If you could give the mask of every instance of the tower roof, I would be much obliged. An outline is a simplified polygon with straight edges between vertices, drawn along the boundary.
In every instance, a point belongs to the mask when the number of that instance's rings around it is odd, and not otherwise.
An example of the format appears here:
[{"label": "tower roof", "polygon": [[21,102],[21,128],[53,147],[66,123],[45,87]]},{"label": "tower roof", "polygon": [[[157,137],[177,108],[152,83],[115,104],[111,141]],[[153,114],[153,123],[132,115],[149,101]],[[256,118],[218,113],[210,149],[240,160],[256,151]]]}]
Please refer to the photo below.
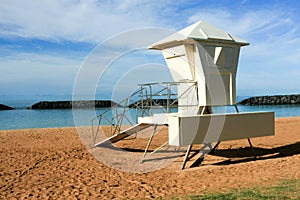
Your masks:
[{"label": "tower roof", "polygon": [[243,46],[249,45],[249,43],[242,39],[238,37],[228,33],[204,21],[200,21],[187,27],[161,40],[155,43],[148,48],[153,49],[163,49],[171,46],[175,46],[179,44],[188,43],[193,40],[208,41],[214,41],[214,42],[218,41],[222,42],[233,43]]}]

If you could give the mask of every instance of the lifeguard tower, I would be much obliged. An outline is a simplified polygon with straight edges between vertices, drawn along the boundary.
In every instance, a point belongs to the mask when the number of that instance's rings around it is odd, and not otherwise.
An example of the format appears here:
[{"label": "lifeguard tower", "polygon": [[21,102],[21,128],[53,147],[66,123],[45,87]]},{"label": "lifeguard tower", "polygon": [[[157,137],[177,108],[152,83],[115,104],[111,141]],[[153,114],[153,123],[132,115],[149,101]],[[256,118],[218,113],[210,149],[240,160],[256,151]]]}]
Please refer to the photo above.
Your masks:
[{"label": "lifeguard tower", "polygon": [[[140,94],[141,100],[134,104],[142,110],[141,115],[137,117],[137,123],[123,130],[118,126],[112,129],[113,131],[112,136],[102,141],[94,144],[97,146],[109,141],[113,143],[138,132],[153,125],[153,133],[150,138],[143,157],[144,158],[158,125],[168,125],[169,139],[166,144],[177,146],[188,146],[182,168],[184,168],[193,144],[203,144],[210,147],[211,150],[215,149],[221,141],[240,139],[247,139],[252,148],[250,138],[265,136],[274,135],[274,112],[268,112],[240,113],[236,104],[236,78],[240,48],[250,44],[245,41],[237,37],[211,25],[203,21],[200,21],[150,46],[148,49],[161,50],[171,74],[174,82],[154,83],[140,84],[140,89],[136,93]],[[159,113],[152,112],[152,109],[160,103],[156,102],[154,96],[162,96],[161,91],[165,91],[166,100],[164,104],[165,112]],[[214,113],[212,108],[218,106],[233,106],[236,113]],[[157,85],[165,85],[165,87],[157,92],[153,92],[153,87]],[[117,115],[117,124],[124,120],[125,114]],[[172,107],[177,103],[177,111],[172,113]],[[129,109],[129,105],[121,106],[125,113],[125,106]],[[175,100],[174,98],[174,91],[173,86],[177,92]],[[97,117],[98,119],[103,118],[104,114]],[[213,148],[211,144],[217,142]],[[129,103],[128,99],[123,102]]]}]

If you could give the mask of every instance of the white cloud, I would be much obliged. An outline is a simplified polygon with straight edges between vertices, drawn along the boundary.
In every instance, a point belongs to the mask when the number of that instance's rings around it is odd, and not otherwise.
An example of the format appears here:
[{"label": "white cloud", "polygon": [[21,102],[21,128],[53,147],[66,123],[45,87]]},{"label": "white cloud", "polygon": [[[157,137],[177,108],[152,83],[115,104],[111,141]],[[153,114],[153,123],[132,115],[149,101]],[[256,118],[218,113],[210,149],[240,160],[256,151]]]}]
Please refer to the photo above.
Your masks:
[{"label": "white cloud", "polygon": [[94,0],[84,1],[67,0],[61,1],[57,0],[39,1],[31,1],[3,0],[0,5],[0,35],[15,35],[25,37],[32,37],[58,39],[63,39],[81,41],[98,42],[103,39],[118,32],[138,27],[149,26],[156,26],[156,19],[152,12],[152,8],[140,10],[135,8],[137,7],[130,8],[130,5],[136,5],[132,2],[132,3],[116,1],[98,1]]},{"label": "white cloud", "polygon": [[[218,27],[231,33],[246,37],[255,37],[259,36],[264,38],[266,33],[273,30],[277,30],[281,33],[287,29],[290,29],[294,26],[297,19],[293,19],[293,16],[289,16],[284,10],[272,8],[267,9],[253,10],[238,14],[234,11],[227,10],[225,9],[215,8],[213,9],[204,9],[189,17],[188,20],[189,23],[193,23],[202,20],[206,21]],[[274,32],[271,34],[279,34]],[[282,27],[283,29],[279,31]]]},{"label": "white cloud", "polygon": [[0,89],[2,94],[9,93],[22,94],[26,94],[34,91],[41,94],[46,94],[50,91],[55,92],[60,92],[71,93],[76,73],[81,63],[80,61],[67,59],[63,57],[52,56],[28,53],[22,53],[20,54],[16,54],[12,57],[2,57],[0,60],[0,72],[1,76],[0,81]]}]

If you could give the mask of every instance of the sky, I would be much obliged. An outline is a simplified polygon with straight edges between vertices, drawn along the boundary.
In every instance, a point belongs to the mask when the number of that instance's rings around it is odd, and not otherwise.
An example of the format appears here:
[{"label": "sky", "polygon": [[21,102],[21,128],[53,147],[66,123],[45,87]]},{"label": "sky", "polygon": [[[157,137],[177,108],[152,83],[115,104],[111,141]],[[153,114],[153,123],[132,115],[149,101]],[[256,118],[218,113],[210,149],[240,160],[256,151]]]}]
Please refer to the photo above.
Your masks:
[{"label": "sky", "polygon": [[[92,84],[97,84],[96,91],[100,98],[110,98],[116,84],[125,91],[127,85],[133,85],[144,82],[171,80],[160,52],[149,52],[145,48],[148,42],[153,42],[161,36],[165,36],[173,31],[177,31],[201,20],[205,21],[247,41],[251,44],[242,48],[239,60],[239,65],[237,77],[237,95],[245,96],[300,93],[299,79],[300,75],[300,2],[296,0],[197,0],[193,1],[183,0],[106,0],[45,0],[41,1],[31,0],[20,1],[14,0],[1,0],[0,9],[0,95],[67,95],[72,94],[76,85],[81,85],[78,81],[86,66],[95,64],[90,70],[82,81],[90,81],[96,66],[102,69],[100,78],[99,71]],[[89,91],[89,86],[82,83],[81,91]],[[94,88],[89,92],[95,92]]]}]

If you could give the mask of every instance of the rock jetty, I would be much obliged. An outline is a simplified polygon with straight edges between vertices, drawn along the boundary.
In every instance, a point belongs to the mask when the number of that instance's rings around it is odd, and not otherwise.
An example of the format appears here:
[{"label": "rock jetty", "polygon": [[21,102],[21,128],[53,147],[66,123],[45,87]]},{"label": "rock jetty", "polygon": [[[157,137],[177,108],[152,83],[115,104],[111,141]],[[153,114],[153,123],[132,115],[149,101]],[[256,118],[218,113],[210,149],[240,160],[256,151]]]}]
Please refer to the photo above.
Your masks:
[{"label": "rock jetty", "polygon": [[[152,99],[152,102],[144,100],[145,101],[142,101],[140,100],[130,104],[128,107],[131,108],[135,108],[137,106],[142,106],[146,107],[150,105],[157,106],[167,106],[167,99]],[[173,101],[175,101],[174,99],[170,99],[170,100],[169,104],[170,103],[175,102],[172,105],[174,107],[175,107],[179,104],[176,102]]]},{"label": "rock jetty", "polygon": [[76,108],[81,109],[86,108],[90,108],[97,107],[95,108],[110,107],[116,105],[116,103],[112,101],[108,100],[98,100],[94,101],[90,100],[91,101],[42,101],[35,104],[27,108],[28,109],[69,109]]},{"label": "rock jetty", "polygon": [[0,104],[0,110],[10,110],[15,109],[11,107],[6,105]]},{"label": "rock jetty", "polygon": [[291,95],[281,95],[265,96],[261,96],[251,97],[241,101],[237,104],[246,105],[287,105],[296,104],[300,104],[300,94],[295,94]]}]

